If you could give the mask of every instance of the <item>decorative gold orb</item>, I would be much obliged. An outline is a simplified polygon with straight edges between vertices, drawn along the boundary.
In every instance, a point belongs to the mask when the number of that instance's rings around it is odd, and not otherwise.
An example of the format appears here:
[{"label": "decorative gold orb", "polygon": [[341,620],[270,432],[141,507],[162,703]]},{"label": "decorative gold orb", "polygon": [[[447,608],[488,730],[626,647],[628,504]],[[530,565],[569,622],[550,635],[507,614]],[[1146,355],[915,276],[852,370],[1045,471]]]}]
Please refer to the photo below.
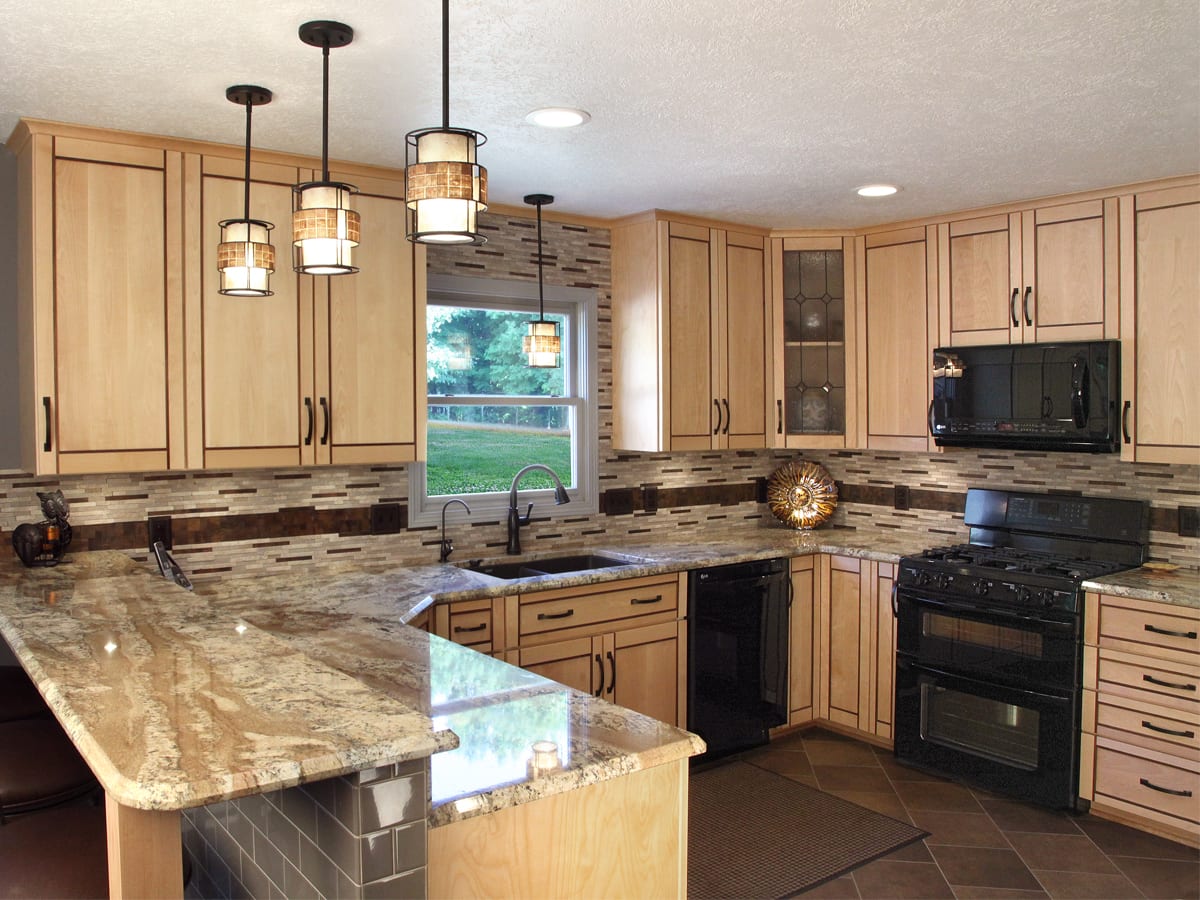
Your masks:
[{"label": "decorative gold orb", "polygon": [[808,461],[786,461],[769,478],[767,488],[767,501],[772,513],[781,521],[791,527],[799,529],[811,529],[825,522],[837,506],[837,489],[832,476],[821,465]]}]

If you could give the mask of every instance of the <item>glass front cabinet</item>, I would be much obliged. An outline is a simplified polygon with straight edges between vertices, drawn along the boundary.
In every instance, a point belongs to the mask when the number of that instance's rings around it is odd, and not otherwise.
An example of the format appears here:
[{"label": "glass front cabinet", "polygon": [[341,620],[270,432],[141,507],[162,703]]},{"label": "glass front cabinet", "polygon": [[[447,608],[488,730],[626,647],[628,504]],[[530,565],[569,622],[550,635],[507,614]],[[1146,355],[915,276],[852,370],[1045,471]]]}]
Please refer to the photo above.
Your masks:
[{"label": "glass front cabinet", "polygon": [[853,353],[855,340],[854,241],[836,237],[773,238],[773,269],[775,358],[775,446],[790,448],[839,448],[854,445],[857,389]]}]

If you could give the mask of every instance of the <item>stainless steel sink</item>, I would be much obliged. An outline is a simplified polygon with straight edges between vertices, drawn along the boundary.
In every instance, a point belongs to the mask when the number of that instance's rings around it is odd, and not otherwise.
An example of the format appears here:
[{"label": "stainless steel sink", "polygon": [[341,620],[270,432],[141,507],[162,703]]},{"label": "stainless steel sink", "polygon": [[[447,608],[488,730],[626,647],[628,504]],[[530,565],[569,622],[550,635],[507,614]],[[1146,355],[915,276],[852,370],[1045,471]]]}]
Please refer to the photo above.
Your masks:
[{"label": "stainless steel sink", "polygon": [[635,566],[641,562],[600,554],[579,554],[575,555],[526,560],[504,561],[489,561],[475,560],[461,563],[460,567],[501,579],[508,580],[557,574],[567,574],[609,568]]}]

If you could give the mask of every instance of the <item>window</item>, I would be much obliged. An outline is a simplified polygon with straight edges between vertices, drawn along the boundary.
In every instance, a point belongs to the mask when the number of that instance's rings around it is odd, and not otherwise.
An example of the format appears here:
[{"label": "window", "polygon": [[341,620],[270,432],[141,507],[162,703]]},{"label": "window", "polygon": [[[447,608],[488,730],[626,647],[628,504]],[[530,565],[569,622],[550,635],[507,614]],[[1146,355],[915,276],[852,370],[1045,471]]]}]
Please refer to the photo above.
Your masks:
[{"label": "window", "polygon": [[[512,477],[526,464],[541,463],[555,470],[569,491],[571,516],[597,511],[595,365],[595,296],[592,290],[545,285],[545,318],[559,322],[563,344],[562,365],[556,369],[528,368],[521,346],[527,322],[538,315],[537,284],[450,276],[430,276],[427,303],[427,462],[410,465],[410,521],[418,525],[435,523],[446,500],[457,497],[469,503],[473,517],[505,518]],[[534,502],[543,513],[553,502],[552,481],[542,472],[533,472],[521,480],[521,502]]]}]

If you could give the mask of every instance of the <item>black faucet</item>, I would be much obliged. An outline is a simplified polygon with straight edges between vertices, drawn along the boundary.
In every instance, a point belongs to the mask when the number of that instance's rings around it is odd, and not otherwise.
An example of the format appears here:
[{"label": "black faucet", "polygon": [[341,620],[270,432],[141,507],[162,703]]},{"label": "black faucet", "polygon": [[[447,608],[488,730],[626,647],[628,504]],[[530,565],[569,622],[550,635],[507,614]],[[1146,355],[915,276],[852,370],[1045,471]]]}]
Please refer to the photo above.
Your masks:
[{"label": "black faucet", "polygon": [[458,498],[452,498],[443,505],[441,519],[441,532],[440,551],[439,562],[446,563],[454,548],[452,541],[446,538],[446,509],[452,504],[457,503],[463,506],[467,513],[471,513],[470,508],[465,501]]},{"label": "black faucet", "polygon": [[510,499],[507,520],[507,553],[512,555],[521,554],[519,527],[529,524],[533,503],[529,503],[526,513],[522,516],[519,511],[517,503],[517,490],[520,479],[530,470],[542,470],[549,474],[555,484],[555,505],[569,503],[570,499],[561,481],[555,472],[547,466],[540,464],[531,464],[518,471],[514,477],[510,490]]}]

